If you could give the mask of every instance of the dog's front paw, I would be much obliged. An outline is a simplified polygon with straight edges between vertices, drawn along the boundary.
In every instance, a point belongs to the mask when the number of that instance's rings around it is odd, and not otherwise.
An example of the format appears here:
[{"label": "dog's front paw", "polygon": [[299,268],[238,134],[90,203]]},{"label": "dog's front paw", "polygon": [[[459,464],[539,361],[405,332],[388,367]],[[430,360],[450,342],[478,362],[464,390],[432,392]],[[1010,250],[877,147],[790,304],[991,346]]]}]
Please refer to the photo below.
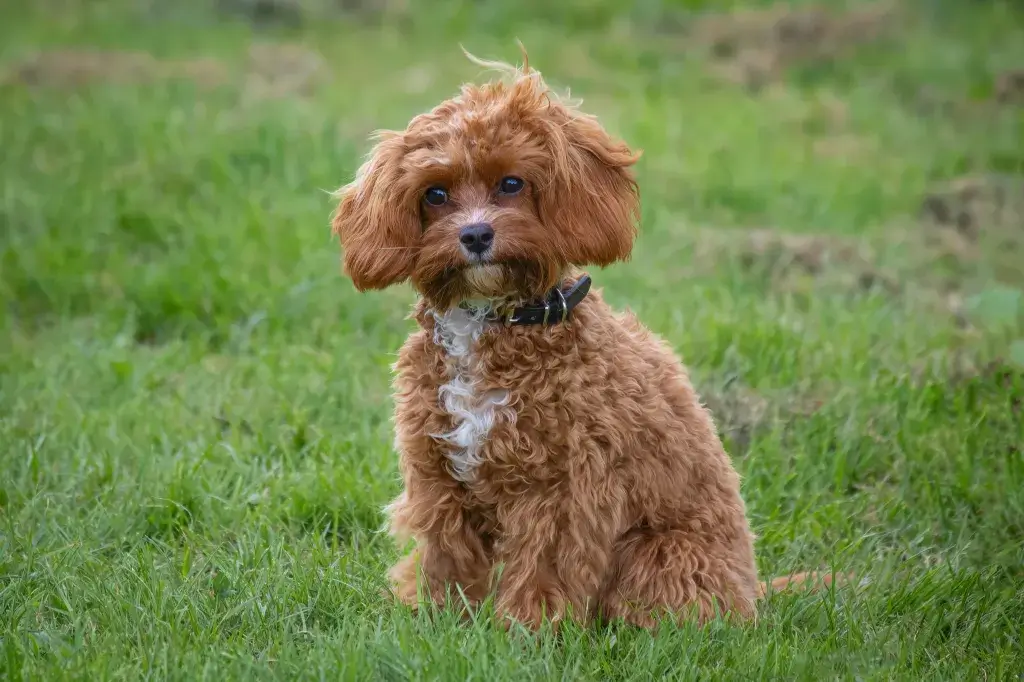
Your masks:
[{"label": "dog's front paw", "polygon": [[499,626],[506,630],[510,630],[515,623],[523,626],[532,631],[538,631],[543,621],[543,614],[542,609],[514,608],[498,606],[497,610],[498,618],[497,622]]},{"label": "dog's front paw", "polygon": [[420,564],[418,555],[414,552],[401,558],[389,571],[391,593],[398,602],[410,607],[415,611],[419,606],[419,598],[418,581]]},{"label": "dog's front paw", "polygon": [[480,599],[476,589],[467,590],[457,582],[448,582],[424,572],[421,554],[417,551],[400,559],[389,571],[391,597],[416,612],[424,603],[431,603],[440,608],[450,606],[462,612],[467,612],[479,606]]},{"label": "dog's front paw", "polygon": [[508,630],[515,622],[532,631],[538,631],[546,618],[555,628],[562,619],[563,614],[560,605],[549,600],[539,593],[525,593],[500,596],[496,606],[496,611],[500,625]]}]

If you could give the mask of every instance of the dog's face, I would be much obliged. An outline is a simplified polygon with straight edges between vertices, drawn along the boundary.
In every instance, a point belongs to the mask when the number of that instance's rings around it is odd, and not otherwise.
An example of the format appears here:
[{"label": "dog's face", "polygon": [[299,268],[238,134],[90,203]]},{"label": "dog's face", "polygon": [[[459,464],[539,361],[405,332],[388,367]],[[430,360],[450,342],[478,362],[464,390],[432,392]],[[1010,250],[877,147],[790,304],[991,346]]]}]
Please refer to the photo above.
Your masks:
[{"label": "dog's face", "polygon": [[557,284],[569,265],[604,265],[629,257],[639,211],[637,188],[630,169],[638,157],[625,144],[611,139],[595,120],[556,100],[536,72],[524,66],[510,82],[464,87],[461,95],[414,119],[404,132],[385,132],[352,183],[344,188],[332,224],[343,245],[345,270],[360,290],[382,288],[408,279],[433,306],[442,309],[468,299],[533,299]]}]

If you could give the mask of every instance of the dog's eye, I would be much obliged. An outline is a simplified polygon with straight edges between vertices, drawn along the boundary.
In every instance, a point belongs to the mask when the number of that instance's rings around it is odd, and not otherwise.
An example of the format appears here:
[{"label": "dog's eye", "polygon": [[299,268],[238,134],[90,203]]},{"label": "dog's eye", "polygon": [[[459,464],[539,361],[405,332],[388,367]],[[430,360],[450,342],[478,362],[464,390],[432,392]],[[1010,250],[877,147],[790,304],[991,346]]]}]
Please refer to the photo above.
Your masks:
[{"label": "dog's eye", "polygon": [[513,176],[507,176],[500,181],[499,186],[499,190],[502,194],[511,195],[517,194],[524,188],[525,182],[520,178]]},{"label": "dog's eye", "polygon": [[432,187],[427,189],[424,195],[424,201],[429,205],[437,207],[446,204],[448,200],[448,193],[444,188],[438,187]]}]

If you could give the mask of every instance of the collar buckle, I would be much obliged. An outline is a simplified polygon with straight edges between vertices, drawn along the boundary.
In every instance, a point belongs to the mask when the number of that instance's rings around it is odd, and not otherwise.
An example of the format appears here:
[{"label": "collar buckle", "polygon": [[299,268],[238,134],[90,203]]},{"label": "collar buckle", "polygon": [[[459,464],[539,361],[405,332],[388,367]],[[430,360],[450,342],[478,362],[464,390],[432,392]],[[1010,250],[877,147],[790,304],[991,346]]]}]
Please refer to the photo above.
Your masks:
[{"label": "collar buckle", "polygon": [[504,317],[504,323],[506,327],[510,326],[519,322],[520,318],[516,314],[516,309],[513,307],[509,307],[507,312]]},{"label": "collar buckle", "polygon": [[487,318],[508,327],[515,325],[538,325],[549,326],[553,324],[568,325],[571,313],[586,297],[591,285],[591,278],[585,274],[565,291],[560,287],[554,287],[540,301],[519,307],[511,306],[504,310],[492,310]]},{"label": "collar buckle", "polygon": [[[561,306],[561,318],[560,323],[565,324],[568,318],[569,310],[565,295],[560,287],[556,287],[555,291],[560,300]],[[547,323],[547,308],[545,312],[545,324]],[[545,306],[547,307],[547,303],[545,300]]]}]

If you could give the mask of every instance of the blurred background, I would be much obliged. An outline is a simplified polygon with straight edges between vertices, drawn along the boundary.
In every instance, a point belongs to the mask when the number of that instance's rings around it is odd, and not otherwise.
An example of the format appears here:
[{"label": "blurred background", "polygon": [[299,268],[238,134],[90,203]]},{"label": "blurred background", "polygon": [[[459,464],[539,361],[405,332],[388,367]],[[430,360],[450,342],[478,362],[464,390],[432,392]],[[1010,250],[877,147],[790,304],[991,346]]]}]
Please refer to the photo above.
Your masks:
[{"label": "blurred background", "polygon": [[[183,331],[224,337],[233,324],[261,309],[272,323],[291,316],[312,324],[333,306],[311,308],[310,287],[328,286],[331,302],[344,295],[327,244],[328,191],[349,181],[374,128],[402,128],[410,116],[455,93],[461,82],[489,76],[463,58],[459,44],[482,57],[518,61],[517,37],[551,83],[578,96],[610,129],[646,153],[640,169],[645,214],[638,256],[648,267],[617,271],[615,276],[658,289],[721,273],[720,260],[746,259],[760,275],[784,276],[776,285],[806,293],[826,280],[855,278],[862,288],[921,286],[959,311],[960,299],[996,281],[1012,284],[1020,271],[1016,242],[1020,217],[1024,43],[1020,5],[990,1],[910,0],[883,2],[756,3],[673,0],[543,2],[354,0],[62,1],[5,4],[3,38],[5,234],[3,244],[4,319],[21,327],[58,315],[111,317],[129,325],[133,336],[156,341]],[[851,252],[869,244],[874,253],[860,260]]]},{"label": "blurred background", "polygon": [[[994,673],[1020,663],[1024,567],[1024,302],[1024,4],[994,0],[913,0],[785,2],[690,0],[429,0],[38,0],[0,3],[0,619],[8,672],[199,676],[232,670],[344,666],[330,651],[349,651],[355,676],[384,674],[366,661],[463,677],[487,660],[494,679],[534,669],[660,675],[673,659],[819,678],[876,670],[894,655],[907,675]],[[638,167],[644,220],[632,261],[591,274],[614,305],[631,308],[684,357],[740,471],[764,574],[831,565],[873,578],[844,611],[824,610],[808,601],[768,609],[765,631],[717,630],[706,640],[668,639],[671,657],[648,657],[640,636],[601,634],[565,649],[523,652],[496,635],[461,635],[456,623],[433,625],[404,616],[378,595],[396,548],[378,534],[382,507],[399,489],[391,436],[390,362],[408,332],[409,287],[359,295],[342,275],[329,224],[332,191],[351,179],[377,128],[395,128],[486,74],[464,58],[459,45],[484,58],[518,62],[517,38],[527,47],[531,65],[644,155]]]}]

